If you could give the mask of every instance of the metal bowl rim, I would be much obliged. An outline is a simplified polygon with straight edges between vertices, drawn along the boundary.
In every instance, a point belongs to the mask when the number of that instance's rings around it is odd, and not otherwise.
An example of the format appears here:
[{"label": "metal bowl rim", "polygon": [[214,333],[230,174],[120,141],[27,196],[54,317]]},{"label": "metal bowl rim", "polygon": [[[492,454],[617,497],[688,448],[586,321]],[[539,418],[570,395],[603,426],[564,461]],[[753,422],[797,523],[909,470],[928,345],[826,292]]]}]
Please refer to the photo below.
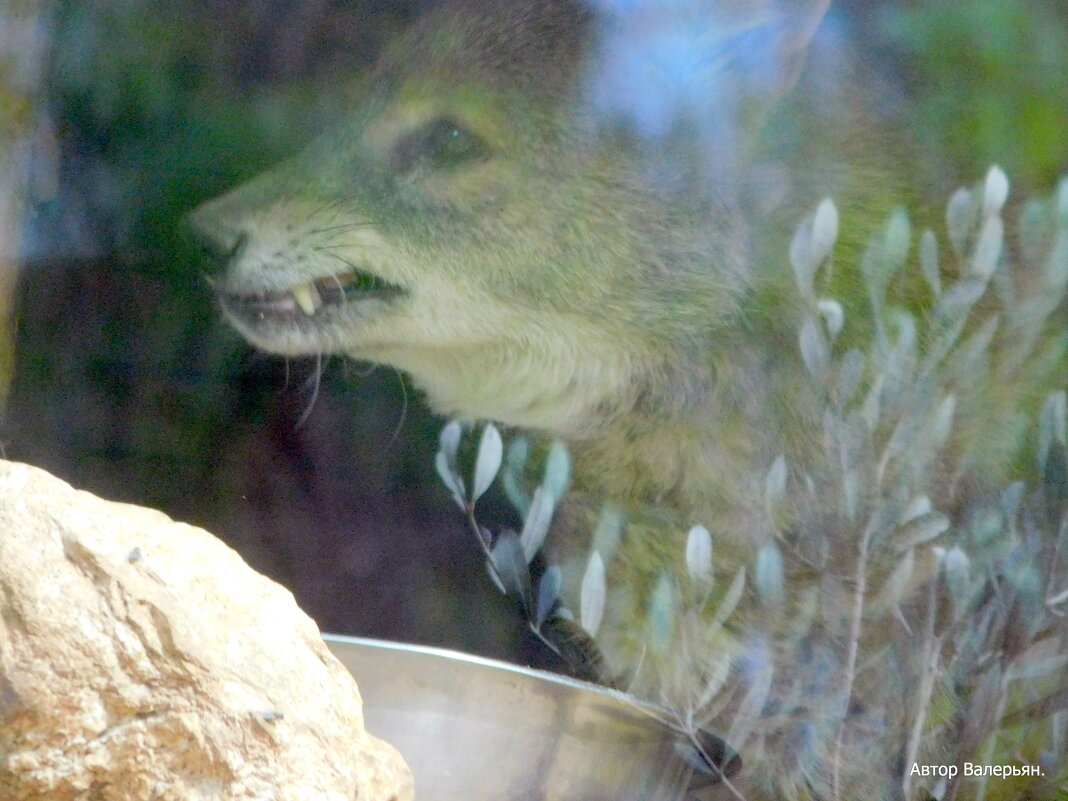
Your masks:
[{"label": "metal bowl rim", "polygon": [[649,717],[650,722],[671,727],[675,719],[667,709],[615,689],[541,670],[444,648],[340,634],[322,633],[323,640],[327,643],[334,643],[444,658],[448,661],[482,667],[508,674],[524,676],[539,681],[547,682],[579,691],[589,692],[625,705]]}]

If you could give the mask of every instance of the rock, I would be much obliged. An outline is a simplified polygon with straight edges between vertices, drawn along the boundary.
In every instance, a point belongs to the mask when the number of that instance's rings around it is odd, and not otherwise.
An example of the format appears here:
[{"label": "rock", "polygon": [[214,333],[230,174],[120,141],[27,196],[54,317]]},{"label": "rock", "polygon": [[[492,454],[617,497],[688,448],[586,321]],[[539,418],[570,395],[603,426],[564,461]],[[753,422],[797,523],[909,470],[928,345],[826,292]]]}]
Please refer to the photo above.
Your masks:
[{"label": "rock", "polygon": [[196,801],[406,801],[413,798],[411,773],[393,748],[364,732],[360,696],[349,672],[328,652],[313,621],[298,609],[290,593],[249,568],[237,554],[204,530],[174,522],[158,511],[104,501],[29,466],[0,461],[0,797],[6,801]]}]

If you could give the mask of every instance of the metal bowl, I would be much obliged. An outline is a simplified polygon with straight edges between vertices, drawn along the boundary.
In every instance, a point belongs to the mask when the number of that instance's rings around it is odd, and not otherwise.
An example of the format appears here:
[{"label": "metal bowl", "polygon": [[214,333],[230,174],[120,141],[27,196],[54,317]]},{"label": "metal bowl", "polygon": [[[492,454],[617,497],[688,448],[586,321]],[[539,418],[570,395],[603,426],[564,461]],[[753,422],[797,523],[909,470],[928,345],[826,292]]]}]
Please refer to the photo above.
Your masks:
[{"label": "metal bowl", "polygon": [[362,696],[367,730],[398,748],[414,772],[417,797],[425,801],[678,801],[685,798],[694,773],[678,735],[653,716],[663,711],[644,706],[623,694],[544,672],[440,649],[334,635],[323,636],[332,651],[357,679]]}]

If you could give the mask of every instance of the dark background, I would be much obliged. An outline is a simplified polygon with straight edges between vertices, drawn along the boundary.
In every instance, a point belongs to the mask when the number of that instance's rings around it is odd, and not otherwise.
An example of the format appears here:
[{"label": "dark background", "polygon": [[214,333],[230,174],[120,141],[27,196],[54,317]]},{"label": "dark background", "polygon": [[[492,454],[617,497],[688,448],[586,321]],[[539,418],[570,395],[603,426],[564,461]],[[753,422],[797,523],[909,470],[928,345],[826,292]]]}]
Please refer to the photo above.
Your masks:
[{"label": "dark background", "polygon": [[[413,20],[429,3],[359,0],[163,2],[159,0],[72,0],[54,5],[46,89],[40,97],[29,210],[24,237],[15,382],[0,435],[8,458],[32,463],[100,496],[160,508],[174,517],[209,529],[236,548],[252,566],[286,585],[323,629],[454,647],[488,655],[531,659],[516,613],[491,587],[470,535],[437,479],[432,463],[440,421],[433,418],[402,375],[334,358],[318,369],[314,361],[283,360],[256,353],[222,322],[204,276],[219,268],[201,254],[182,220],[193,207],[293,152],[336,111],[329,102],[340,81],[358,80],[384,41]],[[896,86],[920,137],[950,184],[975,181],[995,160],[1007,169],[1015,190],[1050,191],[1068,163],[1068,10],[1056,0],[940,0],[924,2],[846,2],[837,8],[860,51]]]}]

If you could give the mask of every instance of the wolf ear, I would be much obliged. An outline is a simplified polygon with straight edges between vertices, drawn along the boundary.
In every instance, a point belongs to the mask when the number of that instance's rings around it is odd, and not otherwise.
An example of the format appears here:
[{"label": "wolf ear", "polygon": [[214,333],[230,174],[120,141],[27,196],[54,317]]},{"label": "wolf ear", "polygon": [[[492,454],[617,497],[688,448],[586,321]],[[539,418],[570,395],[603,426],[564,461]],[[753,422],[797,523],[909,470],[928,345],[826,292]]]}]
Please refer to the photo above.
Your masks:
[{"label": "wolf ear", "polygon": [[797,82],[810,44],[831,0],[681,0],[672,4],[650,0],[585,0],[599,20],[595,63],[589,76],[591,105],[601,130],[619,130],[627,140],[665,153],[665,162],[683,164],[687,155],[702,169],[697,171],[717,184],[735,179],[767,119]]},{"label": "wolf ear", "polygon": [[712,28],[723,40],[721,56],[724,71],[732,74],[742,95],[758,99],[761,105],[772,106],[795,85],[804,66],[809,48],[832,0],[712,0],[702,4],[710,19]]},{"label": "wolf ear", "polygon": [[831,0],[780,0],[774,3],[778,12],[777,17],[769,23],[776,29],[772,45],[778,65],[778,83],[774,93],[780,97],[786,93],[794,86],[803,67],[808,48],[830,5]]}]

